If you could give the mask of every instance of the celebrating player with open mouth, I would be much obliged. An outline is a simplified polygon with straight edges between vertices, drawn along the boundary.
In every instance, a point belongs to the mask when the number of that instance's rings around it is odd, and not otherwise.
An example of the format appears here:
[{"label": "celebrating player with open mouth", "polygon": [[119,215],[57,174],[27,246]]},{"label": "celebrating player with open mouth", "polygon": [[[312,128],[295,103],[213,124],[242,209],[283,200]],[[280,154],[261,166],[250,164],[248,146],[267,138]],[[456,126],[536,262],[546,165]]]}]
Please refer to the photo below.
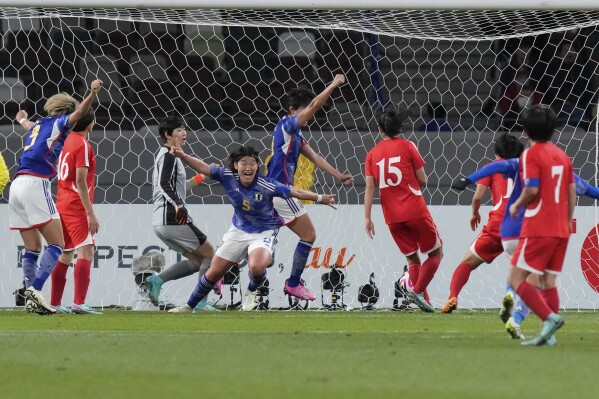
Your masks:
[{"label": "celebrating player with open mouth", "polygon": [[186,305],[171,309],[170,313],[191,313],[197,305],[213,288],[216,282],[223,277],[230,267],[247,256],[250,282],[242,304],[242,310],[249,311],[256,309],[257,290],[266,281],[266,268],[271,262],[272,256],[277,240],[278,229],[285,223],[275,209],[273,203],[273,197],[306,199],[329,205],[334,205],[334,194],[319,194],[287,186],[258,173],[259,160],[258,153],[253,147],[241,147],[230,154],[228,167],[210,166],[199,159],[186,154],[177,144],[171,147],[172,154],[178,157],[195,170],[221,183],[235,210],[231,227],[224,236],[221,244],[216,251],[209,269],[198,283]]}]

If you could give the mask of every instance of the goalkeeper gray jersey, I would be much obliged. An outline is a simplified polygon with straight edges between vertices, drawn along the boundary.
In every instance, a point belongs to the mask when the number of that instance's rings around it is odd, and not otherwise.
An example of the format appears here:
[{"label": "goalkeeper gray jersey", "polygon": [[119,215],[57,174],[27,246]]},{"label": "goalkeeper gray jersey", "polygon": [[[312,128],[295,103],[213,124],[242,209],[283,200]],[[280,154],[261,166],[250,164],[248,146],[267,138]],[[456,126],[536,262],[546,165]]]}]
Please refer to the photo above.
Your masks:
[{"label": "goalkeeper gray jersey", "polygon": [[[181,160],[169,153],[169,149],[163,145],[156,155],[152,179],[154,208],[153,217],[153,226],[170,225],[177,225],[176,214],[176,206],[181,205],[185,205],[186,191],[189,189],[184,166]],[[193,222],[190,215],[187,222]]]}]

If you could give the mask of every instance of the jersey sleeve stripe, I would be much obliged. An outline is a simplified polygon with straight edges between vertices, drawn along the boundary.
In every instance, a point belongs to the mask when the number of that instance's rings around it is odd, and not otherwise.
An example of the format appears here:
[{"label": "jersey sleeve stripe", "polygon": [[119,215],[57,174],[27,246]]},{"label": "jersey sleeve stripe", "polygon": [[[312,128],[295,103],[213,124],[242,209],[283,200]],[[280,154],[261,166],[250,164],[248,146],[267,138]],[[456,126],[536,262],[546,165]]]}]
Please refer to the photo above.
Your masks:
[{"label": "jersey sleeve stripe", "polygon": [[89,153],[88,145],[86,140],[83,140],[84,145],[85,163],[86,167],[89,167],[89,156],[88,151]]}]

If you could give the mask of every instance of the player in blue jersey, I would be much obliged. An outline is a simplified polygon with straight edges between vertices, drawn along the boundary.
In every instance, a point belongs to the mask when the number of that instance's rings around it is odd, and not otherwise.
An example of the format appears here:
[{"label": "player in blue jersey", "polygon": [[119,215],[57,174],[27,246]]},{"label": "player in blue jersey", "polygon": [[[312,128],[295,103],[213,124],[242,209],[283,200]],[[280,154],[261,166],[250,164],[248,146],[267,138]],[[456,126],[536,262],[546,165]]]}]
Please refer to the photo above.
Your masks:
[{"label": "player in blue jersey", "polygon": [[221,183],[235,210],[231,227],[225,235],[213,258],[208,270],[198,283],[187,304],[170,310],[171,313],[191,313],[199,302],[212,290],[216,282],[222,278],[230,267],[247,256],[250,282],[243,300],[242,309],[247,312],[256,308],[257,289],[266,281],[266,268],[271,262],[279,228],[284,225],[284,221],[275,208],[273,202],[275,197],[306,199],[333,206],[334,202],[334,194],[318,194],[308,191],[295,189],[258,173],[259,159],[257,151],[251,147],[241,147],[229,155],[227,167],[210,166],[199,159],[184,153],[179,145],[173,145],[171,149],[172,154],[180,158],[193,169]]},{"label": "player in blue jersey", "polygon": [[[40,314],[52,314],[57,311],[47,304],[40,291],[63,251],[64,241],[60,218],[50,192],[50,181],[56,174],[56,163],[66,138],[74,124],[86,115],[103,83],[101,80],[95,80],[90,84],[91,91],[81,103],[66,93],[57,94],[49,98],[43,108],[49,115],[34,122],[28,120],[26,112],[22,110],[17,113],[16,120],[28,133],[23,152],[20,157],[17,171],[10,189],[9,206],[9,221],[11,230],[19,230],[25,246],[22,260],[27,303],[26,309]],[[42,248],[42,235],[48,246],[40,260],[40,268],[37,267],[37,261]]]},{"label": "player in blue jersey", "polygon": [[[507,209],[518,199],[522,191],[522,183],[519,177],[519,157],[492,163],[466,177],[461,178],[451,185],[453,189],[463,190],[469,185],[483,178],[500,173],[507,179],[512,179],[514,183],[506,208]],[[506,330],[513,339],[525,339],[520,328],[520,323],[531,313],[528,307],[518,296],[515,309],[513,305],[517,295],[509,283],[508,283],[501,311],[500,316],[505,325]],[[525,209],[521,208],[517,217],[512,217],[509,211],[504,214],[500,229],[500,234],[505,252],[510,261],[518,243]],[[599,188],[594,186],[575,174],[576,195],[599,199]],[[539,288],[541,284],[538,276],[532,273],[528,276],[528,282]]]},{"label": "player in blue jersey", "polygon": [[[312,149],[303,138],[301,130],[324,105],[334,90],[345,82],[345,75],[338,74],[327,88],[317,96],[310,90],[299,88],[291,90],[288,94],[288,115],[278,122],[273,132],[272,155],[267,166],[267,176],[285,185],[293,186],[298,161],[300,154],[304,156],[322,170],[344,184],[348,185],[353,183],[353,177],[340,172]],[[292,268],[289,279],[285,283],[284,292],[303,300],[312,300],[316,299],[300,282],[312,246],[316,239],[316,232],[311,220],[301,202],[294,198],[288,198],[276,197],[274,201],[275,208],[286,224],[300,239],[295,250]]]}]

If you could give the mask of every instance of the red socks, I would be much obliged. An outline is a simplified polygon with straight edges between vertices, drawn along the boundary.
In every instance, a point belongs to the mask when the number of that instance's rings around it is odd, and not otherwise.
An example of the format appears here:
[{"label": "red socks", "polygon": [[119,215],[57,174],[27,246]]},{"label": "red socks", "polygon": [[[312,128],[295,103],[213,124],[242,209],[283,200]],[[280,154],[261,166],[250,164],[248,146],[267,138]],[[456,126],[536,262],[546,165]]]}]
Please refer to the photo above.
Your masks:
[{"label": "red socks", "polygon": [[453,274],[450,285],[450,291],[449,298],[458,297],[462,289],[468,281],[471,273],[472,269],[467,263],[463,262],[458,265]]},{"label": "red socks", "polygon": [[69,266],[70,265],[58,261],[55,266],[52,272],[51,277],[52,282],[51,285],[51,298],[50,302],[51,306],[57,306],[61,305],[62,299],[63,294],[66,282],[66,276]]},{"label": "red socks", "polygon": [[430,256],[422,265],[419,271],[418,279],[414,287],[414,292],[418,294],[424,292],[424,291],[432,280],[438,268],[440,263],[440,259],[435,256]]},{"label": "red socks", "polygon": [[559,298],[558,291],[556,287],[553,288],[544,290],[541,291],[541,293],[543,298],[549,307],[553,312],[557,314],[559,311]]},{"label": "red socks", "polygon": [[78,259],[75,265],[74,276],[75,283],[74,298],[74,303],[78,305],[84,304],[89,286],[90,280],[91,261],[83,259]]},{"label": "red socks", "polygon": [[[544,321],[552,311],[543,297],[545,295],[545,291],[543,291],[543,295],[532,285],[523,280],[518,287],[517,293],[526,304],[540,319]],[[555,298],[557,298],[557,291],[555,288]],[[557,301],[557,306],[559,306],[559,298]],[[548,295],[552,297],[554,295],[550,293]],[[547,291],[551,291],[554,289],[546,290]]]}]

